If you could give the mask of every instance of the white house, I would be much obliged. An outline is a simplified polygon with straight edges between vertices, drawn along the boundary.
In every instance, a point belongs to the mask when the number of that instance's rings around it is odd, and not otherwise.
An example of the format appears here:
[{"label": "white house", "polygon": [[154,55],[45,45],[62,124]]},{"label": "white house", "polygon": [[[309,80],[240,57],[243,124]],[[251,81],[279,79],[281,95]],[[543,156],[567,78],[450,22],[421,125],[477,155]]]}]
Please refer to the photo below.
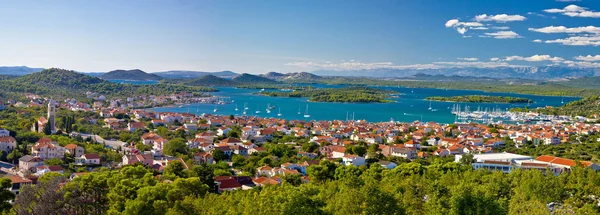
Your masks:
[{"label": "white house", "polygon": [[100,165],[100,156],[97,154],[83,154],[81,157],[75,158],[75,164],[78,165]]},{"label": "white house", "polygon": [[345,165],[350,166],[348,165],[353,165],[358,166],[365,165],[365,158],[357,155],[352,155],[348,154],[348,155],[343,156],[342,161]]}]

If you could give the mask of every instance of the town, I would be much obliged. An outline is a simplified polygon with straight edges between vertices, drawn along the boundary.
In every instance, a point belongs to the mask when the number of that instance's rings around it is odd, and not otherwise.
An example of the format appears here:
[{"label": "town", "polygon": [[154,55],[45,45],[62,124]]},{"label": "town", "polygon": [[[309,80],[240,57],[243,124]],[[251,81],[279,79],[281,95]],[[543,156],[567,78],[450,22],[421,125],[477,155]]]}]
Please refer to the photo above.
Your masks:
[{"label": "town", "polygon": [[[375,164],[387,169],[394,169],[400,164],[437,158],[460,163],[467,157],[473,169],[485,169],[507,173],[519,168],[549,171],[556,175],[566,172],[577,165],[599,171],[599,166],[591,161],[558,157],[546,154],[538,155],[520,155],[507,150],[571,144],[585,144],[582,138],[599,143],[600,124],[577,122],[554,124],[440,124],[433,122],[369,122],[358,120],[310,121],[244,116],[179,113],[162,113],[116,105],[118,101],[95,97],[94,107],[90,107],[71,99],[60,101],[29,94],[30,104],[9,102],[4,111],[16,111],[23,115],[28,108],[46,109],[46,116],[39,116],[31,126],[35,141],[29,144],[17,141],[15,131],[0,129],[0,148],[6,155],[1,169],[12,181],[11,191],[17,195],[25,184],[34,184],[42,176],[49,173],[67,174],[70,179],[103,168],[116,169],[131,165],[143,165],[160,173],[176,165],[179,171],[189,170],[192,165],[210,164],[219,166],[214,179],[217,192],[279,184],[291,177],[299,178],[302,183],[309,183],[311,179],[310,168],[324,160],[345,166],[366,166]],[[176,101],[182,98],[189,98],[191,94],[182,93],[166,97]],[[12,153],[20,148],[26,153]],[[111,105],[103,106],[104,101]],[[103,131],[96,134],[93,130]]]}]

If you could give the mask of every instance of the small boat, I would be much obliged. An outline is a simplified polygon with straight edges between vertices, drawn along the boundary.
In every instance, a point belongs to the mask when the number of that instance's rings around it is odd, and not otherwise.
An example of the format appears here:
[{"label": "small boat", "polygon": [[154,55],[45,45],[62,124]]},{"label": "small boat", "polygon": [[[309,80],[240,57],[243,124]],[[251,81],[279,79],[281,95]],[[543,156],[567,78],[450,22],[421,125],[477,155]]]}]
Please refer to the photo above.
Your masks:
[{"label": "small boat", "polygon": [[311,116],[308,112],[308,105],[307,103],[306,110],[304,116],[306,118],[312,117]]},{"label": "small boat", "polygon": [[238,108],[236,103],[236,106],[235,111],[238,111]]},{"label": "small boat", "polygon": [[432,110],[432,108],[431,103],[432,105],[431,100],[429,106],[428,110]]},{"label": "small boat", "polygon": [[257,111],[256,109],[255,113],[258,114],[262,112],[260,111],[258,106],[257,105]]},{"label": "small boat", "polygon": [[269,113],[271,112],[271,108],[272,109],[270,104],[267,104],[266,112]]},{"label": "small boat", "polygon": [[244,103],[244,110],[248,110],[247,103]]},{"label": "small boat", "polygon": [[216,104],[215,107],[213,111],[216,112],[218,112],[218,109]]},{"label": "small boat", "polygon": [[301,114],[301,110],[299,106],[298,114]]},{"label": "small boat", "polygon": [[278,112],[277,116],[282,116],[281,112],[281,108],[279,108],[279,112]]}]

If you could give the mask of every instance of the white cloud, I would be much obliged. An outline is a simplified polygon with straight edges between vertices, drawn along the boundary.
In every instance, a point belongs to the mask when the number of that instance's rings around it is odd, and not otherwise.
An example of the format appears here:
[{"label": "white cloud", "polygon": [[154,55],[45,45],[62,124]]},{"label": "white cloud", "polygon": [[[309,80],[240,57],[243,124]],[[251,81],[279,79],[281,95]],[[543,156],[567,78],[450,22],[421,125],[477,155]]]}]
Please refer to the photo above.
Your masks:
[{"label": "white cloud", "polygon": [[600,46],[600,35],[596,35],[594,36],[574,36],[562,39],[549,40],[543,41],[546,43],[556,43],[564,45],[575,46]]},{"label": "white cloud", "polygon": [[523,67],[519,65],[512,65],[505,62],[488,62],[474,61],[466,62],[462,61],[460,62],[433,62],[434,65],[440,65],[444,67],[470,67],[485,68],[506,67]]},{"label": "white cloud", "polygon": [[499,61],[500,59],[495,57],[494,58],[490,58],[490,61]]},{"label": "white cloud", "polygon": [[523,61],[537,62],[542,61],[563,61],[564,59],[560,57],[552,57],[549,55],[534,55],[529,57],[515,56],[509,56],[504,59],[506,61],[516,61],[514,60]]},{"label": "white cloud", "polygon": [[494,15],[480,14],[482,15],[477,15],[475,18],[476,21],[481,22],[493,21],[498,22],[505,23],[503,22],[522,21],[526,19],[526,17],[519,15],[512,15],[502,14]]},{"label": "white cloud", "polygon": [[497,32],[489,33],[485,33],[485,35],[490,36],[497,39],[507,39],[522,38],[521,36],[516,33],[512,31],[499,31]]},{"label": "white cloud", "polygon": [[588,55],[586,56],[578,56],[574,57],[574,59],[584,61],[600,61],[600,55],[594,55],[596,56]]},{"label": "white cloud", "polygon": [[457,32],[462,35],[462,34],[466,33],[467,29],[465,28],[456,28]]},{"label": "white cloud", "polygon": [[591,11],[584,7],[582,7],[575,5],[569,5],[562,9],[555,9],[557,8],[543,10],[548,13],[559,13],[567,16],[576,17],[583,17],[600,18],[600,12]]},{"label": "white cloud", "polygon": [[586,26],[569,28],[564,26],[547,26],[549,27],[537,28],[530,28],[527,30],[543,33],[596,33],[596,34],[600,33],[600,27],[592,26]]},{"label": "white cloud", "polygon": [[506,30],[511,29],[507,26],[495,26],[493,27],[492,28],[492,29],[501,30]]},{"label": "white cloud", "polygon": [[484,25],[478,22],[461,22],[457,19],[451,19],[446,22],[445,25],[447,28],[452,27],[461,27],[459,26],[468,27],[477,27],[482,26]]},{"label": "white cloud", "polygon": [[474,57],[470,57],[468,58],[456,58],[460,60],[472,61],[476,61],[479,59]]},{"label": "white cloud", "polygon": [[469,29],[474,30],[488,30],[488,28],[486,27],[472,27]]},{"label": "white cloud", "polygon": [[533,39],[533,42],[538,43],[542,43],[543,41],[539,39],[535,39],[534,41]]},{"label": "white cloud", "polygon": [[556,2],[578,2],[582,0],[580,0],[556,0]]}]

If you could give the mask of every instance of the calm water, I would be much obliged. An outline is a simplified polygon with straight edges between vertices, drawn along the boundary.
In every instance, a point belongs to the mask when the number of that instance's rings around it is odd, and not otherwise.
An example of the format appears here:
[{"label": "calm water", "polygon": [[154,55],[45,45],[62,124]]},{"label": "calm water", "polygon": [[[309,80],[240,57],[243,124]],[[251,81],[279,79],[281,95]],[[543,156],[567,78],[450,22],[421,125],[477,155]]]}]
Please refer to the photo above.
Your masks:
[{"label": "calm water", "polygon": [[[213,109],[218,108],[217,114],[228,115],[241,115],[246,102],[248,107],[247,114],[265,117],[273,117],[291,119],[330,120],[338,119],[345,120],[348,113],[350,120],[354,112],[354,118],[373,122],[388,121],[392,118],[395,120],[409,122],[417,120],[432,121],[443,123],[454,123],[454,117],[451,113],[452,106],[457,103],[445,102],[431,102],[431,107],[437,111],[428,110],[430,102],[423,99],[430,96],[484,95],[488,95],[522,97],[531,99],[536,102],[528,106],[531,108],[549,106],[560,106],[563,99],[565,103],[580,99],[572,97],[559,97],[526,95],[511,93],[495,93],[467,90],[449,90],[435,89],[384,87],[377,87],[383,89],[396,91],[402,94],[397,98],[390,98],[396,103],[371,103],[367,104],[359,103],[341,103],[307,102],[307,98],[289,98],[260,96],[251,93],[259,91],[255,89],[220,88],[214,95],[228,97],[235,102],[223,105],[207,104],[192,104],[181,107],[169,107],[155,108],[154,111],[165,112],[187,112],[199,114],[203,113],[214,114]],[[482,108],[498,108],[505,109],[515,107],[524,107],[528,104],[467,103],[460,103],[463,107],[468,104],[471,110],[475,110],[478,106]],[[265,112],[268,104],[276,107],[269,113]],[[304,118],[307,104],[310,118]],[[343,87],[335,86],[313,85],[317,87]],[[281,117],[276,116],[281,108]],[[255,113],[256,109],[261,111],[260,115]],[[236,104],[239,110],[235,112]]]}]

